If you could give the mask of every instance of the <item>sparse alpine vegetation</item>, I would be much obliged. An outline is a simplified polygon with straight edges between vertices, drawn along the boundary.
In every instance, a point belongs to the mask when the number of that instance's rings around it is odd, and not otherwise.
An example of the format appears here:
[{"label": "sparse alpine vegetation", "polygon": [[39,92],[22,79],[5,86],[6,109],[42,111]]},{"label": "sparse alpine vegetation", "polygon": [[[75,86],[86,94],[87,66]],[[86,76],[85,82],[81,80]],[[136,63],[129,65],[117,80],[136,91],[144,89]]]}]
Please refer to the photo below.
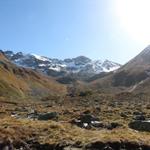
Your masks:
[{"label": "sparse alpine vegetation", "polygon": [[[13,64],[5,57],[3,53],[0,53],[0,96],[6,98],[6,97],[12,99],[12,100],[17,98],[22,99],[31,98],[39,98],[48,95],[64,95],[66,90],[66,86],[62,85],[53,79],[40,73],[38,73],[34,71],[31,69],[23,68],[19,67],[14,64]],[[61,91],[61,93],[58,93],[58,91]]]},{"label": "sparse alpine vegetation", "polygon": [[[14,54],[8,51],[4,53],[0,53],[0,119],[0,149],[41,150],[54,149],[72,150],[93,149],[97,150],[100,149],[117,150],[126,149],[124,150],[137,149],[146,150],[150,149],[150,96],[149,92],[150,84],[149,72],[150,68],[150,63],[147,57],[150,53],[150,49],[148,46],[143,52],[123,66],[116,70],[111,72],[107,72],[94,75],[85,79],[79,78],[78,73],[84,71],[88,72],[92,68],[90,67],[85,69],[81,68],[91,61],[90,59],[83,57],[72,59],[63,60],[68,63],[76,62],[76,65],[81,67],[79,72],[71,72],[70,74],[66,74],[66,67],[57,77],[56,73],[59,70],[49,69],[49,74],[39,69],[39,64],[44,63],[50,64],[50,60],[49,58],[32,55],[25,55],[21,53]],[[26,66],[19,65],[24,62],[26,62]],[[59,63],[63,66],[64,61]],[[36,67],[32,67],[34,63]],[[60,60],[55,60],[56,63]]]}]

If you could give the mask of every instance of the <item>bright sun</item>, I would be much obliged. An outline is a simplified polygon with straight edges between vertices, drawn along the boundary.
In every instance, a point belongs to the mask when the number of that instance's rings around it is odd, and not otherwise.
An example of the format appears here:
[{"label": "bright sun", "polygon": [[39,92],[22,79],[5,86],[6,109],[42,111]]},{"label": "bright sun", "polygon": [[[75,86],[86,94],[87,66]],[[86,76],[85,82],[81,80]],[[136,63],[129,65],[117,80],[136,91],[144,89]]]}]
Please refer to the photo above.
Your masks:
[{"label": "bright sun", "polygon": [[150,0],[115,0],[115,8],[118,19],[119,17],[119,22],[120,24],[133,39],[139,41],[137,42],[141,42],[143,44],[150,44]]}]

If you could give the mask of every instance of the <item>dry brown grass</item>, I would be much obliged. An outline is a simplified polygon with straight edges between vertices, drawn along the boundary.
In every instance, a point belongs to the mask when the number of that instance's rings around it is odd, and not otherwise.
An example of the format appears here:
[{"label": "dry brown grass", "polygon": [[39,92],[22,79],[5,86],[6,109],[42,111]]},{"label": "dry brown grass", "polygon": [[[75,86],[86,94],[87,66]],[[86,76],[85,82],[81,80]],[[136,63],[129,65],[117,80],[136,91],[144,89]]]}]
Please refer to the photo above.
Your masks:
[{"label": "dry brown grass", "polygon": [[109,142],[112,141],[127,141],[140,143],[150,145],[150,133],[143,132],[139,132],[132,130],[128,128],[122,128],[111,130],[88,130],[79,128],[68,123],[57,122],[51,121],[33,121],[25,119],[23,119],[17,120],[10,117],[6,118],[8,119],[1,119],[0,122],[0,134],[1,140],[4,139],[10,138],[14,141],[18,141],[23,140],[27,141],[30,140],[36,140],[41,143],[50,143],[48,144],[64,142],[67,143],[74,143],[78,141],[79,141],[83,144],[85,144],[97,141]]},{"label": "dry brown grass", "polygon": [[[0,53],[0,96],[2,96],[6,97],[10,99],[22,98],[27,98],[31,97],[31,98],[35,97],[36,98],[49,95],[62,95],[66,94],[66,86],[59,83],[54,80],[54,79],[41,74],[30,69],[26,69],[24,68],[18,67],[10,62]],[[57,92],[62,91],[59,93]]]}]

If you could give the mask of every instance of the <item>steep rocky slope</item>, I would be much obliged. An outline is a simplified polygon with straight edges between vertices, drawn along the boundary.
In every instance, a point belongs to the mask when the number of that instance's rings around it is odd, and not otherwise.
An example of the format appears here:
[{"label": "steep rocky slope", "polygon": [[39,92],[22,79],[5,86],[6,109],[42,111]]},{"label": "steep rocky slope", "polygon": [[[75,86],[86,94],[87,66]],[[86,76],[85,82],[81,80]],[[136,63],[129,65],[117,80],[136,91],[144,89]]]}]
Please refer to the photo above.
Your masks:
[{"label": "steep rocky slope", "polygon": [[150,46],[148,46],[138,55],[123,66],[114,72],[101,76],[95,80],[92,80],[91,83],[92,87],[106,90],[107,91],[117,91],[117,92],[126,90],[129,91],[134,91],[147,92],[148,94],[148,90],[150,86],[150,64]]}]

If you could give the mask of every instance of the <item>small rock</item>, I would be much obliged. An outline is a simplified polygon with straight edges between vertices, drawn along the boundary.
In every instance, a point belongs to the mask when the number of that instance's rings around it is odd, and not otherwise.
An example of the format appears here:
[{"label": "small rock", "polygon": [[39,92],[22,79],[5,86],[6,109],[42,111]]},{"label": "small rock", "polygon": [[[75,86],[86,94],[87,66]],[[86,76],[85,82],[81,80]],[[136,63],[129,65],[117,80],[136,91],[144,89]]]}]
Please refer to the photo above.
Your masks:
[{"label": "small rock", "polygon": [[56,112],[47,112],[49,113],[39,114],[38,116],[38,120],[46,120],[57,119],[58,117],[58,113]]},{"label": "small rock", "polygon": [[101,150],[112,150],[114,149],[109,146],[106,146]]},{"label": "small rock", "polygon": [[144,115],[144,113],[142,112],[137,111],[133,112],[133,115]]},{"label": "small rock", "polygon": [[113,122],[107,125],[106,126],[107,129],[111,130],[118,127],[122,126],[122,125],[116,122]]},{"label": "small rock", "polygon": [[142,120],[140,121],[145,120],[146,120],[145,116],[143,115],[137,115],[132,118],[135,120]]},{"label": "small rock", "polygon": [[122,112],[121,111],[120,116],[124,118],[128,118],[128,115],[126,113]]},{"label": "small rock", "polygon": [[74,119],[71,123],[75,124],[80,127],[84,128],[88,128],[88,129],[92,127],[92,126],[95,127],[100,127],[103,125],[99,122],[99,118],[94,117],[93,115],[87,114],[82,114],[78,119]]}]

